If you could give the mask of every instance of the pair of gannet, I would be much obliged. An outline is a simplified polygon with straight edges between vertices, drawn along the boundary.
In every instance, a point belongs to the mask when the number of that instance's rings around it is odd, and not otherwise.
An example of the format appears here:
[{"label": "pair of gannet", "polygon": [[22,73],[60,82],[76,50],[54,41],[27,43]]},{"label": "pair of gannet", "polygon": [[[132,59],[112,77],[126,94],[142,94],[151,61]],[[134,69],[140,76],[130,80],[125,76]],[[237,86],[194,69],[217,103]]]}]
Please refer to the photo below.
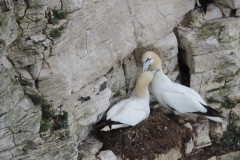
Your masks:
[{"label": "pair of gannet", "polygon": [[165,107],[171,110],[176,114],[179,114],[190,113],[202,115],[214,121],[219,122],[224,122],[222,118],[223,118],[218,111],[215,110],[208,106],[207,104],[201,97],[197,92],[192,89],[171,81],[163,72],[162,67],[162,63],[160,57],[155,53],[151,51],[146,51],[142,57],[143,67],[143,71],[145,71],[150,67],[155,73],[154,72],[154,77],[151,83],[152,92],[160,104]]},{"label": "pair of gannet", "polygon": [[148,86],[153,78],[153,73],[151,72],[145,72],[140,75],[140,76],[137,81],[135,88],[135,94],[133,95],[129,98],[121,101],[116,104],[110,108],[106,115],[106,120],[105,118],[104,126],[101,130],[102,131],[108,131],[114,129],[122,128],[127,127],[134,126],[136,125],[148,117],[150,113],[149,98],[150,98],[148,88]]}]

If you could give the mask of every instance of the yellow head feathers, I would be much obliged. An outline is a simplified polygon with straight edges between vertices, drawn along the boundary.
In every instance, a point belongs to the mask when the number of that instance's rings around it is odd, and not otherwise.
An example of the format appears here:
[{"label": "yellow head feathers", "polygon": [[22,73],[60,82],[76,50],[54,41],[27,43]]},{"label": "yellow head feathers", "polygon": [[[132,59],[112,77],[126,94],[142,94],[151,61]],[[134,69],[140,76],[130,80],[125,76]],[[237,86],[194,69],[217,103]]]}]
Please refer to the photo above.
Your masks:
[{"label": "yellow head feathers", "polygon": [[162,71],[162,62],[160,58],[156,53],[151,51],[148,51],[144,53],[142,57],[143,66],[143,70],[144,72],[147,71],[148,67],[150,66],[152,70],[154,70],[158,69]]}]

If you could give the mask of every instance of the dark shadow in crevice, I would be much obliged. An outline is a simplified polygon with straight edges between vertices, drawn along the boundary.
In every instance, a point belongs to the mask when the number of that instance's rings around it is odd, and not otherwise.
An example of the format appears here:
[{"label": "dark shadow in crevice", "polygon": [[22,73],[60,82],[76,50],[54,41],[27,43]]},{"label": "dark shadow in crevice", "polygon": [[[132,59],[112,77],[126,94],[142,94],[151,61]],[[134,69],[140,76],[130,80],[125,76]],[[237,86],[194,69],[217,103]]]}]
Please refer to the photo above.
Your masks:
[{"label": "dark shadow in crevice", "polygon": [[183,49],[179,48],[178,58],[178,62],[180,77],[180,82],[181,84],[186,86],[189,87],[190,87],[190,70],[186,63],[185,63],[184,59],[186,59],[185,56],[186,58],[186,53]]},{"label": "dark shadow in crevice", "polygon": [[236,13],[237,9],[232,9],[230,13],[230,17],[235,17],[236,15]]}]

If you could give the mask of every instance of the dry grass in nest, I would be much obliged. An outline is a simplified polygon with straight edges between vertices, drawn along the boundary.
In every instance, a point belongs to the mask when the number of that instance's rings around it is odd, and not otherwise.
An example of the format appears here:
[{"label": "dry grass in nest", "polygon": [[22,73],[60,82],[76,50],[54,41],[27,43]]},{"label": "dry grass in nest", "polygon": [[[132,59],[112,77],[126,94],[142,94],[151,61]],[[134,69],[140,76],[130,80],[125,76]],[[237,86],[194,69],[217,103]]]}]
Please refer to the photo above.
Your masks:
[{"label": "dry grass in nest", "polygon": [[101,139],[104,143],[103,150],[107,150],[108,149],[113,151],[116,155],[120,155],[130,159],[154,159],[156,155],[168,152],[171,148],[184,146],[184,144],[190,140],[192,134],[190,130],[183,126],[178,124],[169,118],[161,112],[155,110],[150,116],[150,117],[135,127],[110,131],[111,132],[99,132],[97,137]]}]

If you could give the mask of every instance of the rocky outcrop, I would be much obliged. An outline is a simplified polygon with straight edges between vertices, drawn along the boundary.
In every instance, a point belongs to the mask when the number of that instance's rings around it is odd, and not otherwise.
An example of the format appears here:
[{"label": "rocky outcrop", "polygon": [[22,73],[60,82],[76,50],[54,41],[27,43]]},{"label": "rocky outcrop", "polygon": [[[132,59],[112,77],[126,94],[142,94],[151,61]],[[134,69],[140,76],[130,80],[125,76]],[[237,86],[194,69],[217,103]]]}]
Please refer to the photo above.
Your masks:
[{"label": "rocky outcrop", "polygon": [[[201,18],[198,13],[194,16],[198,20],[189,27],[178,27],[178,35],[177,39],[173,30],[183,18],[186,13],[194,8],[195,0],[118,0],[114,1],[108,0],[40,0],[36,1],[24,0],[1,0],[0,5],[0,84],[0,119],[1,123],[0,134],[0,159],[44,159],[77,159],[78,155],[77,147],[87,136],[95,123],[101,118],[110,105],[129,95],[134,87],[137,77],[142,69],[141,55],[146,50],[155,50],[163,60],[164,72],[168,74],[172,80],[178,79],[178,43],[186,52],[185,60],[191,70],[191,86],[212,101],[223,104],[235,106],[238,88],[239,70],[239,36],[239,20],[235,18],[221,19],[207,22],[207,19],[221,18],[220,11],[224,11],[228,18],[232,12],[227,6],[235,9],[239,8],[237,1],[219,2],[226,5],[224,9],[220,9],[215,5],[211,5],[205,17]],[[98,153],[97,157],[101,159],[116,158],[110,151]],[[230,114],[235,118],[234,109]],[[178,152],[175,157],[179,157]]]},{"label": "rocky outcrop", "polygon": [[[198,27],[178,27],[178,36],[181,48],[185,50],[185,63],[189,66],[191,73],[191,85],[195,90],[199,92],[207,98],[209,102],[222,102],[228,101],[228,95],[232,92],[239,89],[238,83],[240,66],[239,62],[240,58],[238,53],[240,52],[239,45],[239,33],[240,29],[239,22],[240,22],[238,18],[226,18],[208,21],[203,23]],[[226,107],[231,108],[230,104],[225,103]]]}]

